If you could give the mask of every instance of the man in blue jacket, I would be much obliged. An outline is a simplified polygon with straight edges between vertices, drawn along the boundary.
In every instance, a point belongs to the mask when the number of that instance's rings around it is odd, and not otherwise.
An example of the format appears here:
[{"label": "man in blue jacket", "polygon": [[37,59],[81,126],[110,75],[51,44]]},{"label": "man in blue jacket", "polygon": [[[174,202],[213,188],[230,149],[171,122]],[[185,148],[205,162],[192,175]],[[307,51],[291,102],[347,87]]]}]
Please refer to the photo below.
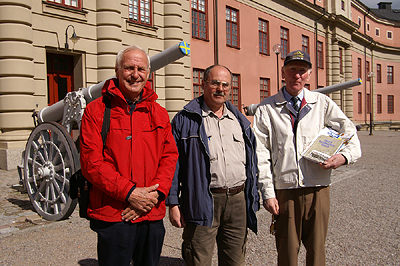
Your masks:
[{"label": "man in blue jacket", "polygon": [[184,228],[183,235],[182,255],[187,265],[211,265],[215,242],[217,242],[219,265],[244,265],[247,234],[247,227],[257,233],[257,222],[255,213],[259,208],[259,196],[257,190],[257,160],[255,152],[255,139],[248,120],[227,100],[231,90],[232,74],[230,70],[224,66],[214,64],[205,70],[202,82],[203,95],[194,99],[183,108],[174,118],[172,122],[172,130],[178,147],[179,157],[171,189],[166,202],[169,207],[170,222],[177,227]]}]

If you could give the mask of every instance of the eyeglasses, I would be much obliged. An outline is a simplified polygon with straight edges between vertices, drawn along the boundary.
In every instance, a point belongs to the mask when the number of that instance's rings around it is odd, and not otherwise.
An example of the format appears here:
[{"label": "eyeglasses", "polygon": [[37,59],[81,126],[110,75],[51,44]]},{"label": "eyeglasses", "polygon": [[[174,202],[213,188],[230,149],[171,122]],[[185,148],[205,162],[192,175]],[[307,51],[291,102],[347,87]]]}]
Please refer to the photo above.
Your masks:
[{"label": "eyeglasses", "polygon": [[209,81],[205,81],[210,84],[210,87],[214,88],[216,88],[220,87],[222,84],[222,88],[225,90],[229,90],[230,88],[230,84],[227,82],[216,80],[213,80]]},{"label": "eyeglasses", "polygon": [[272,220],[270,228],[270,234],[275,235],[275,234],[277,230],[276,225],[277,219],[280,217],[277,215],[272,215]]}]

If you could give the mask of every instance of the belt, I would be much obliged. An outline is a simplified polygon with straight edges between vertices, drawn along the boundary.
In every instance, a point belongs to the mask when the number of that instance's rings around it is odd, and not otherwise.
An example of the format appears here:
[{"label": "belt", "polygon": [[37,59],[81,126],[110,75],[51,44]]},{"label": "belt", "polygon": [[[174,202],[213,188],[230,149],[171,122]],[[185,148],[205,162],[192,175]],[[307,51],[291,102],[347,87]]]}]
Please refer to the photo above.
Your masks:
[{"label": "belt", "polygon": [[211,192],[214,193],[223,193],[229,195],[234,195],[244,190],[245,184],[243,184],[243,185],[235,187],[229,188],[211,188]]}]

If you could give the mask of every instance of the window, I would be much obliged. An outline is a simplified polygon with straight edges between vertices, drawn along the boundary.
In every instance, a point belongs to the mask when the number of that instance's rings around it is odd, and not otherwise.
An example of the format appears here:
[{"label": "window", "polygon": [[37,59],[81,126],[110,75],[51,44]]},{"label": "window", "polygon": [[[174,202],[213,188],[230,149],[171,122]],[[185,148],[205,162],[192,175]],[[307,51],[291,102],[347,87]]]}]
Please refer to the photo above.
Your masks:
[{"label": "window", "polygon": [[367,114],[369,114],[371,113],[371,98],[369,93],[367,93],[366,104],[367,112],[366,110]]},{"label": "window", "polygon": [[47,0],[47,2],[54,3],[63,6],[73,8],[81,9],[81,0]]},{"label": "window", "polygon": [[377,35],[379,38],[380,34],[380,30],[381,29],[377,28],[375,30],[376,37]]},{"label": "window", "polygon": [[361,58],[358,58],[357,62],[358,74],[358,78],[362,78],[362,68],[361,63],[362,65]]},{"label": "window", "polygon": [[390,84],[394,84],[393,73],[393,66],[388,66],[387,69],[387,83]]},{"label": "window", "polygon": [[304,35],[302,35],[302,51],[309,53],[309,37]]},{"label": "window", "polygon": [[226,7],[226,42],[228,46],[233,46],[231,47],[239,48],[239,38],[238,17],[238,11],[229,7]]},{"label": "window", "polygon": [[380,113],[378,114],[382,113],[382,96],[381,94],[377,94],[377,113]]},{"label": "window", "polygon": [[202,39],[207,39],[207,27],[206,4],[206,0],[192,0],[191,2],[192,14],[192,37]]},{"label": "window", "polygon": [[388,112],[389,114],[393,114],[394,112],[394,95],[388,95]]},{"label": "window", "polygon": [[264,99],[269,97],[269,86],[270,80],[267,78],[260,78],[260,102],[264,100]]},{"label": "window", "polygon": [[319,68],[323,68],[323,43],[319,41],[317,43],[317,67]]},{"label": "window", "polygon": [[339,66],[340,74],[344,74],[343,65],[343,49],[341,48],[339,48]]},{"label": "window", "polygon": [[358,114],[362,114],[362,93],[360,92],[358,92]]},{"label": "window", "polygon": [[362,20],[359,16],[358,18],[358,24],[361,28]]},{"label": "window", "polygon": [[369,33],[370,30],[370,25],[367,21],[366,26],[366,28]]},{"label": "window", "polygon": [[392,31],[387,31],[387,39],[392,39],[392,35],[393,35]]},{"label": "window", "polygon": [[204,70],[198,69],[193,69],[193,98],[196,98],[202,95],[203,93],[201,85],[202,80],[204,72]]},{"label": "window", "polygon": [[341,9],[344,10],[345,10],[345,1],[343,0],[341,0]]},{"label": "window", "polygon": [[129,0],[129,8],[128,6],[129,14],[129,19],[134,22],[147,25],[151,25],[151,15],[152,11],[151,0]]},{"label": "window", "polygon": [[377,83],[381,83],[381,64],[377,64]]},{"label": "window", "polygon": [[240,110],[240,84],[239,79],[240,81],[240,76],[236,74],[233,74],[232,82],[231,87],[231,92],[228,98],[229,101]]},{"label": "window", "polygon": [[366,80],[368,81],[372,80],[371,79],[370,73],[371,75],[370,70],[370,62],[368,61],[366,61],[366,72],[367,76]]},{"label": "window", "polygon": [[289,30],[285,28],[281,27],[280,29],[281,47],[281,58],[284,59],[285,59],[288,53],[289,45]]},{"label": "window", "polygon": [[260,19],[259,19],[258,23],[259,37],[259,53],[264,54],[269,54],[268,39],[269,39],[268,32],[268,22],[264,20]]}]

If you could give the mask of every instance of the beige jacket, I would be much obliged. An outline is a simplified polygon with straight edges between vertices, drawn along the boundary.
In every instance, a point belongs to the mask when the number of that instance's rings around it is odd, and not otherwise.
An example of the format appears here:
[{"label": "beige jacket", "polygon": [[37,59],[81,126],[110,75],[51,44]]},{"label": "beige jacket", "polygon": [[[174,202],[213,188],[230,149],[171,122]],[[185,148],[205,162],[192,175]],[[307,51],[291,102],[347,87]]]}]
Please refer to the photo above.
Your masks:
[{"label": "beige jacket", "polygon": [[268,98],[261,102],[256,112],[253,129],[257,138],[257,148],[259,179],[258,184],[264,200],[275,197],[275,189],[291,189],[305,187],[326,186],[331,184],[331,170],[324,170],[317,164],[301,157],[300,155],[305,148],[314,138],[318,132],[327,125],[340,133],[355,133],[349,144],[340,153],[346,157],[348,163],[354,163],[357,159],[361,157],[361,149],[355,126],[346,116],[341,110],[330,98],[323,94],[304,89],[304,97],[306,104],[300,109],[296,134],[294,134],[292,123],[291,112],[294,112],[293,108],[285,99],[281,88],[277,94]]}]

